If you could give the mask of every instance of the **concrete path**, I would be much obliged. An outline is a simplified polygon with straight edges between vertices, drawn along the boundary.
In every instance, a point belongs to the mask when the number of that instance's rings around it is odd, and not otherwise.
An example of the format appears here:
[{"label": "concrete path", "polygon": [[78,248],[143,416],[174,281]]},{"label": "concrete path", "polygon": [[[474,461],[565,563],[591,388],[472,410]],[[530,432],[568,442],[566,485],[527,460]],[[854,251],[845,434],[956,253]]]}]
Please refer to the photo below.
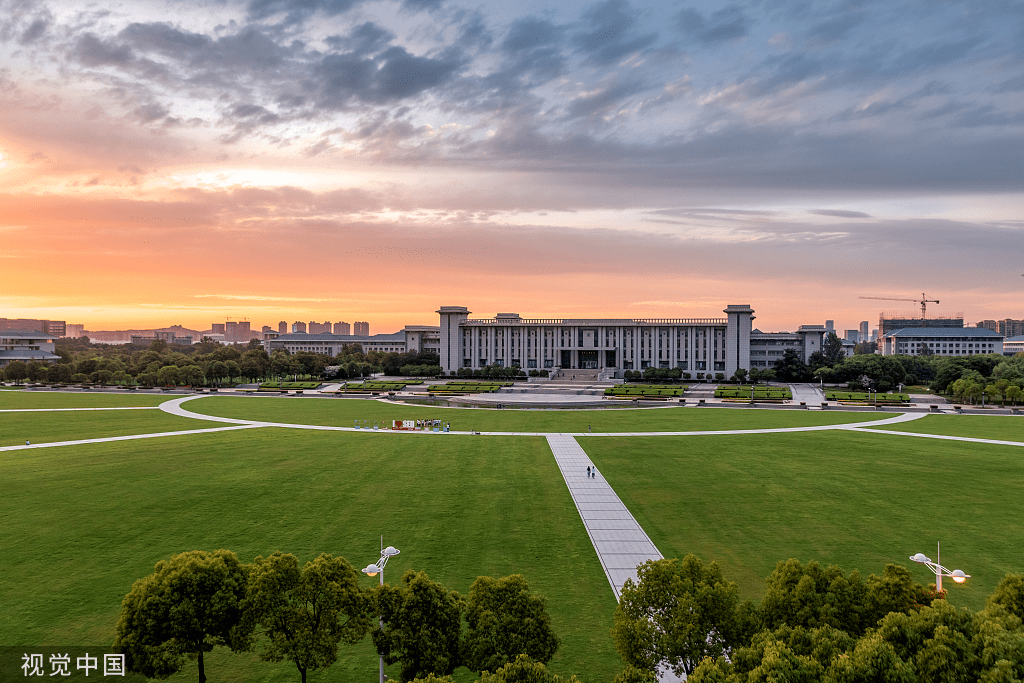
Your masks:
[{"label": "concrete path", "polygon": [[815,407],[820,408],[821,404],[825,399],[824,395],[817,386],[810,384],[790,384],[789,388],[793,396],[792,401],[795,404],[806,403],[808,407]]},{"label": "concrete path", "polygon": [[636,567],[649,560],[664,558],[604,478],[599,473],[593,478],[587,476],[587,468],[593,465],[586,453],[572,436],[564,434],[547,435],[547,440],[617,600],[620,598],[623,585],[629,579],[637,580]]},{"label": "concrete path", "polygon": [[184,430],[180,431],[116,436],[77,440],[63,441],[0,447],[0,452],[36,449],[112,442],[189,435],[244,429],[248,429],[261,426],[257,424],[242,425],[194,430]]}]

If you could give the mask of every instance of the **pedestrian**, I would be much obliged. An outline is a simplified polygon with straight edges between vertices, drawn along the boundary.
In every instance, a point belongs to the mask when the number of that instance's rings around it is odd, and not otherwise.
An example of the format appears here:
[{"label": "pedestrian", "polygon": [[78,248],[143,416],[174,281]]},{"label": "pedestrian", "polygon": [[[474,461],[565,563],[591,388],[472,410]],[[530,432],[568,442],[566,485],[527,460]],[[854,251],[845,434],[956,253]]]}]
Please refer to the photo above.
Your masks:
[{"label": "pedestrian", "polygon": [[596,478],[596,466],[594,466],[591,474],[593,478]]},{"label": "pedestrian", "polygon": [[591,470],[589,466],[587,468],[587,477],[590,478],[591,474]]},{"label": "pedestrian", "polygon": [[592,433],[592,429],[591,425],[588,424],[588,432]]}]

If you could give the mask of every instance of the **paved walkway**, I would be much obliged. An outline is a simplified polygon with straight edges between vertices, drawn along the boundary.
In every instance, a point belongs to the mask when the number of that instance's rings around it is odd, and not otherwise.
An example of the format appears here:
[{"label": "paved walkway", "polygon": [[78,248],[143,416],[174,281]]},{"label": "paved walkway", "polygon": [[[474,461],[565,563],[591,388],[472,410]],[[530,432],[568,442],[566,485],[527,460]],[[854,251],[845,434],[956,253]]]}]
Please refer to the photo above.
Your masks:
[{"label": "paved walkway", "polygon": [[596,477],[588,477],[587,468],[594,465],[573,436],[562,434],[547,436],[547,441],[557,463],[617,600],[627,579],[637,579],[636,567],[649,560],[663,559],[661,554],[604,478],[598,473]]},{"label": "paved walkway", "polygon": [[0,413],[29,412],[60,412],[83,411],[105,411],[128,410],[158,410],[160,406],[135,406],[131,407],[91,407],[69,408],[47,408],[25,409],[1,409]]},{"label": "paved walkway", "polygon": [[809,407],[816,407],[820,408],[821,404],[824,400],[824,395],[817,386],[809,384],[790,384],[789,388],[792,394],[792,403],[799,405],[802,401]]}]

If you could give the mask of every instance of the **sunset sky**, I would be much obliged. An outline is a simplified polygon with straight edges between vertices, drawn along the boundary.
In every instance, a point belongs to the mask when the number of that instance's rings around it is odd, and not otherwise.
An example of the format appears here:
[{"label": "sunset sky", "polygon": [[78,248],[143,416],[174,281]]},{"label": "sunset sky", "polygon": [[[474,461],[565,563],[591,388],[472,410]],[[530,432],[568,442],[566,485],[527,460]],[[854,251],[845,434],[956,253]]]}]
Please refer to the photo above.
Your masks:
[{"label": "sunset sky", "polygon": [[841,331],[884,311],[917,313],[914,303],[860,300],[859,296],[912,297],[927,292],[934,315],[966,314],[968,321],[1024,316],[1024,3],[1019,0],[705,1],[327,0],[64,2],[0,0],[0,316],[66,320],[94,330],[179,324],[202,330],[228,317],[276,326],[277,320],[368,320],[373,332],[391,332],[406,324],[436,324],[439,305],[465,305],[479,318],[505,311],[544,317],[720,317],[726,303],[750,303],[762,330],[781,330],[833,318]]}]

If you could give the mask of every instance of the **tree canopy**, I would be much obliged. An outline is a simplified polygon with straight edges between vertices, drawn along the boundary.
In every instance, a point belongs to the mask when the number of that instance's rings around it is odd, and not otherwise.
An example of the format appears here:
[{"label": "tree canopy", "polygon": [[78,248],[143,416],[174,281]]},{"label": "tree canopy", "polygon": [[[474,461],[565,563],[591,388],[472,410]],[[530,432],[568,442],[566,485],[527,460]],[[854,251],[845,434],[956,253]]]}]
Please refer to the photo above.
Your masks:
[{"label": "tree canopy", "polygon": [[479,672],[486,670],[494,671],[514,660],[520,655],[526,655],[533,661],[546,664],[558,649],[559,639],[552,629],[550,617],[546,610],[544,598],[530,593],[526,580],[520,573],[496,579],[481,575],[471,586],[466,603],[466,619],[469,627],[465,637],[464,662],[469,669]]},{"label": "tree canopy", "polygon": [[737,585],[723,578],[717,563],[705,565],[691,553],[683,559],[649,561],[637,568],[638,582],[628,580],[623,588],[619,605],[616,611],[613,635],[617,651],[627,664],[639,670],[654,673],[659,665],[665,665],[678,674],[691,674],[703,657],[722,657],[733,644],[736,632]]},{"label": "tree canopy", "polygon": [[206,682],[204,654],[219,644],[235,650],[247,648],[248,638],[241,618],[247,580],[246,569],[233,552],[218,550],[213,552],[193,551],[178,554],[157,563],[153,574],[135,582],[124,599],[116,628],[115,651],[125,653],[127,668],[150,677],[165,678],[182,668],[186,656],[198,658],[199,683]]},{"label": "tree canopy", "polygon": [[266,638],[266,645],[259,654],[264,661],[288,660],[294,663],[305,683],[308,670],[328,667],[336,661],[339,642],[355,643],[362,639],[369,629],[371,612],[368,595],[359,589],[357,572],[345,558],[324,554],[300,567],[295,555],[277,552],[267,557],[257,557],[250,568],[245,601],[246,620],[250,628]]},{"label": "tree canopy", "polygon": [[388,664],[400,663],[401,680],[406,681],[431,673],[445,675],[452,673],[460,664],[461,618],[464,600],[457,592],[448,590],[441,584],[430,579],[426,573],[409,570],[403,575],[401,586],[384,585],[375,590],[376,607],[385,625],[375,627],[371,633],[376,649]]}]

